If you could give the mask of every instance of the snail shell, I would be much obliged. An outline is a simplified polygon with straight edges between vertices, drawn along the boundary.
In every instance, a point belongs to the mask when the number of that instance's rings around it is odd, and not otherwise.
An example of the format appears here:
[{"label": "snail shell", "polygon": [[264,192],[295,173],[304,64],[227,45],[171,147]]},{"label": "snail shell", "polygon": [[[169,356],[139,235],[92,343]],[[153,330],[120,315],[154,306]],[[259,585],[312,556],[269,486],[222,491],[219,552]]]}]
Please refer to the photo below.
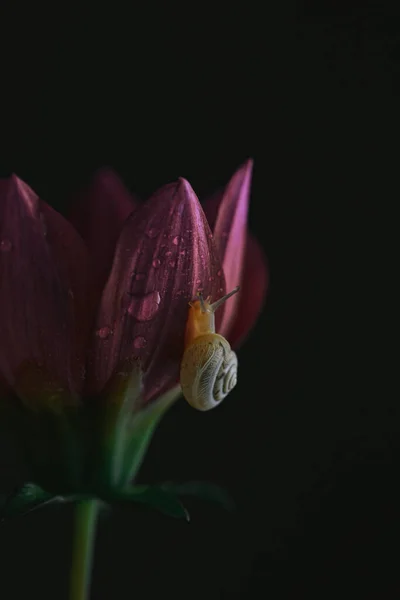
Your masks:
[{"label": "snail shell", "polygon": [[201,411],[207,411],[217,406],[236,385],[238,361],[235,352],[231,350],[229,342],[222,336],[215,333],[214,312],[225,300],[238,291],[239,287],[213,304],[208,304],[199,293],[200,300],[190,303],[190,307],[186,331],[185,348],[181,364],[180,375],[180,381],[183,394],[185,398],[191,406]]},{"label": "snail shell", "polygon": [[207,334],[196,338],[190,346],[185,350],[181,365],[181,375],[180,379],[183,395],[190,405],[198,410],[205,411],[216,407],[236,385],[238,360],[226,339],[217,334]]}]

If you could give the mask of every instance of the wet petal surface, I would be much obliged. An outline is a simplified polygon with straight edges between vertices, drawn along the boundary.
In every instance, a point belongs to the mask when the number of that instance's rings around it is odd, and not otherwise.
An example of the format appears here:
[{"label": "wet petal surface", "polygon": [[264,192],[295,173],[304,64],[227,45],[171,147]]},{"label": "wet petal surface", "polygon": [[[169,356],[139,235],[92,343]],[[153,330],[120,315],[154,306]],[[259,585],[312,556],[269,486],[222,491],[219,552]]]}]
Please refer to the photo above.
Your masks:
[{"label": "wet petal surface", "polygon": [[157,191],[143,207],[128,218],[118,242],[111,273],[102,296],[92,351],[88,386],[91,391],[100,391],[119,362],[133,356],[139,357],[144,373],[145,399],[151,399],[176,382],[179,376],[179,365],[183,350],[184,335],[189,308],[188,303],[200,291],[217,299],[225,293],[225,283],[222,268],[215,251],[212,235],[205,216],[196,196],[188,182],[181,178],[177,183],[167,185]]}]

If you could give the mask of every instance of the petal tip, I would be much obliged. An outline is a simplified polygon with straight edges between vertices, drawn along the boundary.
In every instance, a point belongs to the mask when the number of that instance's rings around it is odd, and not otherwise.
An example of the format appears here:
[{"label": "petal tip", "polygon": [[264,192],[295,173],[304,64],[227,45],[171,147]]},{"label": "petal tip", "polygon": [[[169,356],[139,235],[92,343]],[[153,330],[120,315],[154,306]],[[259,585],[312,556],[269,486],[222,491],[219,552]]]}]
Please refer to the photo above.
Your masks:
[{"label": "petal tip", "polygon": [[194,200],[198,201],[197,195],[188,180],[182,177],[178,179],[176,191],[191,200],[196,199]]},{"label": "petal tip", "polygon": [[177,183],[177,187],[179,190],[182,189],[190,193],[194,192],[194,191],[191,185],[188,180],[182,177],[179,177]]},{"label": "petal tip", "polygon": [[242,179],[243,185],[245,182],[250,183],[252,175],[252,173],[254,165],[254,161],[252,158],[248,158],[237,170],[233,176],[232,179],[239,177]]},{"label": "petal tip", "polygon": [[117,173],[112,167],[108,166],[104,166],[98,169],[97,169],[93,175],[93,180],[95,181],[106,182],[110,180],[114,180],[119,177]]},{"label": "petal tip", "polygon": [[242,168],[247,170],[252,171],[252,170],[254,166],[254,159],[251,157],[250,157],[242,164]]},{"label": "petal tip", "polygon": [[24,185],[26,185],[21,178],[20,178],[13,172],[8,179],[9,182],[11,186],[13,186],[16,188],[20,188]]},{"label": "petal tip", "polygon": [[28,207],[32,214],[33,214],[39,198],[35,191],[24,181],[13,172],[7,180],[9,186],[7,189],[11,192],[15,193],[20,200]]}]

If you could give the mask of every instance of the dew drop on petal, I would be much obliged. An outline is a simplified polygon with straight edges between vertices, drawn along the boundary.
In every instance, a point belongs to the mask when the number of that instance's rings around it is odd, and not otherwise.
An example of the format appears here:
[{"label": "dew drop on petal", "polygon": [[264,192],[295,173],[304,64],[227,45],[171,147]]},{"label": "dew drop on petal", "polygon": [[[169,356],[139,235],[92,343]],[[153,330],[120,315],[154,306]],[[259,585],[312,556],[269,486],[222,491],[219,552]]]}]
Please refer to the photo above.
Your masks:
[{"label": "dew drop on petal", "polygon": [[165,256],[171,256],[172,255],[172,251],[167,251],[165,254]]},{"label": "dew drop on petal", "polygon": [[196,282],[196,284],[201,284],[202,279],[201,281],[201,279],[197,279]]},{"label": "dew drop on petal", "polygon": [[0,243],[0,250],[3,252],[7,252],[11,250],[12,248],[12,244],[10,240],[8,239],[2,239]]},{"label": "dew drop on petal", "polygon": [[139,321],[148,321],[154,318],[159,308],[161,298],[158,291],[154,291],[144,295],[132,296],[130,304],[128,308],[128,313],[132,316]]},{"label": "dew drop on petal", "polygon": [[100,338],[103,339],[107,339],[110,335],[112,331],[110,327],[106,326],[104,326],[96,331],[96,335]]},{"label": "dew drop on petal", "polygon": [[182,250],[178,253],[183,256],[184,256],[186,252],[185,250]]},{"label": "dew drop on petal", "polygon": [[209,283],[210,282],[214,281],[214,277],[210,276],[208,279]]},{"label": "dew drop on petal", "polygon": [[172,241],[172,242],[175,246],[179,245],[180,241],[180,236],[175,236]]},{"label": "dew drop on petal", "polygon": [[147,236],[152,239],[156,237],[159,233],[159,231],[157,228],[151,227],[153,228],[149,228],[146,232]]},{"label": "dew drop on petal", "polygon": [[138,349],[143,348],[146,346],[147,342],[146,338],[142,337],[144,336],[137,335],[133,340],[133,346]]},{"label": "dew drop on petal", "polygon": [[154,268],[158,268],[159,267],[161,263],[160,259],[157,258],[152,261],[152,264]]},{"label": "dew drop on petal", "polygon": [[169,260],[169,265],[172,269],[173,268],[176,266],[176,262],[172,260],[170,262]]},{"label": "dew drop on petal", "polygon": [[136,275],[135,273],[134,279],[140,281],[138,280],[143,280],[145,278],[145,274],[141,273],[137,273]]},{"label": "dew drop on petal", "polygon": [[221,269],[217,271],[217,276],[220,277],[222,276],[222,270]]}]

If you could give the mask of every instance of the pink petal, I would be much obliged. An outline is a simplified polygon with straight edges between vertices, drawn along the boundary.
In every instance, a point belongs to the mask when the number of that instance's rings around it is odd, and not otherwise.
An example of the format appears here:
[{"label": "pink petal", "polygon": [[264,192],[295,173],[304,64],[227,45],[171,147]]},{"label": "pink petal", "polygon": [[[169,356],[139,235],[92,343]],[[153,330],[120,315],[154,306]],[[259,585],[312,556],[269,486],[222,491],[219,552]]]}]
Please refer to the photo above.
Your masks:
[{"label": "pink petal", "polygon": [[247,234],[247,239],[241,289],[238,294],[239,298],[239,303],[234,324],[229,333],[228,339],[232,346],[236,348],[241,344],[248,333],[255,323],[261,311],[267,292],[269,281],[268,269],[266,259],[263,251],[257,240],[251,234]]},{"label": "pink petal", "polygon": [[69,219],[86,242],[92,262],[92,278],[96,286],[96,291],[100,294],[110,272],[116,243],[125,220],[141,203],[139,199],[134,197],[127,189],[117,174],[111,169],[102,169],[96,173],[89,186],[76,197]]},{"label": "pink petal", "polygon": [[[218,193],[204,203],[204,209],[213,231],[216,246],[223,265],[227,291],[230,291],[241,282],[246,239],[248,209],[253,161],[250,159],[236,171],[222,194]],[[222,335],[226,335],[234,321],[239,301],[239,296],[235,295],[226,303],[219,331]]]},{"label": "pink petal", "polygon": [[225,293],[225,283],[221,265],[216,254],[211,233],[206,218],[195,194],[187,181],[181,179],[176,183],[167,185],[157,191],[147,203],[127,220],[117,244],[112,270],[104,290],[98,315],[89,384],[90,391],[100,391],[121,361],[134,357],[138,357],[145,373],[144,384],[145,398],[150,399],[176,382],[179,376],[179,365],[183,351],[184,335],[189,308],[188,304],[200,288],[206,296],[218,298]]},{"label": "pink petal", "polygon": [[17,375],[27,362],[40,365],[65,387],[78,392],[82,384],[82,372],[84,361],[85,332],[88,328],[84,284],[87,279],[87,254],[82,240],[67,221],[38,198],[30,187],[14,175],[0,185],[0,333],[0,373],[10,386],[15,385]]}]

